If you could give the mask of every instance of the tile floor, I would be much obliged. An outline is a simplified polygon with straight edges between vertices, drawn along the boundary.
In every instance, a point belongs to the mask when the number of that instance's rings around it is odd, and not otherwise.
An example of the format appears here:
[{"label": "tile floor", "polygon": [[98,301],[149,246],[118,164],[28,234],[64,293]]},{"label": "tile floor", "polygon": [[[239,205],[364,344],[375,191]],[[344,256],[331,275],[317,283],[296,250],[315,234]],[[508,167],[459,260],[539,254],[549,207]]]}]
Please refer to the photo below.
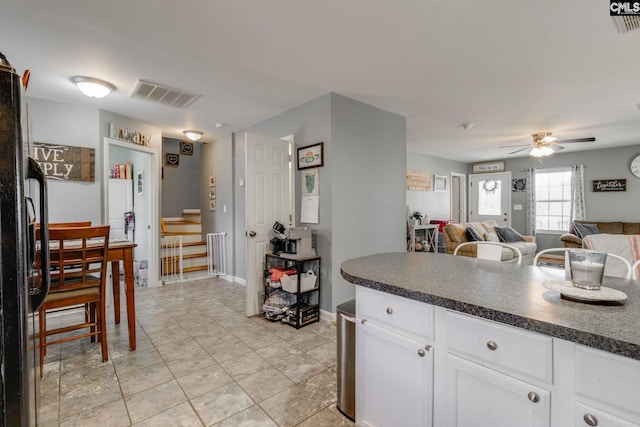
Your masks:
[{"label": "tile floor", "polygon": [[[354,426],[336,408],[336,327],[322,321],[297,330],[285,324],[244,316],[245,287],[219,279],[204,279],[156,288],[136,288],[137,351],[129,352],[125,308],[121,325],[114,325],[112,306],[108,307],[108,331],[109,361],[102,364],[99,344],[82,339],[50,347],[45,360],[44,377],[41,383],[41,426],[107,426],[297,426],[306,427],[329,426]],[[48,319],[48,323],[64,322],[64,316]]]}]

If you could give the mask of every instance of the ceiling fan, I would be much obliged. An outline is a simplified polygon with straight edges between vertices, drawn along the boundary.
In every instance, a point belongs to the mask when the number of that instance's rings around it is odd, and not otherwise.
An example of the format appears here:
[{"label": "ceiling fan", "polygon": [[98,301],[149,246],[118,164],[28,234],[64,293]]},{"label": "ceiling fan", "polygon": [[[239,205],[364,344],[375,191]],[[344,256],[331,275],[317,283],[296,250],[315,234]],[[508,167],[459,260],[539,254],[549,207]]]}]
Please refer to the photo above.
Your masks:
[{"label": "ceiling fan", "polygon": [[596,141],[594,137],[581,138],[561,140],[552,136],[552,132],[540,132],[532,134],[533,140],[533,144],[524,144],[504,146],[499,148],[526,147],[507,153],[510,155],[529,149],[529,155],[540,158],[548,156],[565,148],[561,144],[571,143],[592,142]]}]

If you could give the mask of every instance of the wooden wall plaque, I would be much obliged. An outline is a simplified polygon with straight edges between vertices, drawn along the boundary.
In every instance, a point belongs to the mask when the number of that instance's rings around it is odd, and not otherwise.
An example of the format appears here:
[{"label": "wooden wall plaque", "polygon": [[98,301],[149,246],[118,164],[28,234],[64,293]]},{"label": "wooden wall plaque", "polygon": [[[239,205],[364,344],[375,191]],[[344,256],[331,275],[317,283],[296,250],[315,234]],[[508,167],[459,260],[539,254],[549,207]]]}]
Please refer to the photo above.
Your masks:
[{"label": "wooden wall plaque", "polygon": [[406,190],[431,191],[432,185],[432,174],[428,172],[424,171],[411,169],[407,169],[406,174]]},{"label": "wooden wall plaque", "polygon": [[72,181],[95,182],[95,149],[90,148],[62,145],[58,145],[35,142],[33,145],[33,151],[32,155],[34,159],[41,167],[47,179],[66,181]]}]

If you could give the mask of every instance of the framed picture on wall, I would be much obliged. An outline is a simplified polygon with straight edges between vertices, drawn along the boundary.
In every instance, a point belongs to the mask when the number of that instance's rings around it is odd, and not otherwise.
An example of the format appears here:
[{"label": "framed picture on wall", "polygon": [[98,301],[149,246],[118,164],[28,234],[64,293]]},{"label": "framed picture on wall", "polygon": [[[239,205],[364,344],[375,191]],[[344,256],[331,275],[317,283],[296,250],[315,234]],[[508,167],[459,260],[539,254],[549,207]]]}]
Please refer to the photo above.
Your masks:
[{"label": "framed picture on wall", "polygon": [[434,183],[433,188],[434,186],[434,191],[439,192],[446,192],[447,190],[447,180],[446,176],[436,175],[434,175]]},{"label": "framed picture on wall", "polygon": [[179,154],[173,153],[165,153],[165,166],[174,167],[178,167],[179,165]]},{"label": "framed picture on wall", "polygon": [[297,149],[298,169],[303,169],[315,167],[323,167],[323,142],[321,142],[316,144],[303,147]]},{"label": "framed picture on wall", "polygon": [[181,141],[180,144],[180,154],[185,155],[193,155],[194,147],[193,142]]},{"label": "framed picture on wall", "polygon": [[144,193],[144,172],[140,170],[137,174],[136,186],[138,195],[143,195]]}]

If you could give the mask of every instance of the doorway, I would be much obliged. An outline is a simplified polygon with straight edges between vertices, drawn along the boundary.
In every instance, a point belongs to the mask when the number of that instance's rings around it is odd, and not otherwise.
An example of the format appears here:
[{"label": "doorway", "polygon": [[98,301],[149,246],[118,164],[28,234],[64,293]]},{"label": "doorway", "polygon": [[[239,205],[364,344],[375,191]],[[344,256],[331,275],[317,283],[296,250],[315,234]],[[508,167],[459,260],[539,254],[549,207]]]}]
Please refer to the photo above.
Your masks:
[{"label": "doorway", "polygon": [[455,223],[465,223],[467,215],[466,214],[466,175],[454,172],[451,172],[451,200],[450,207],[451,205],[450,219]]},{"label": "doorway", "polygon": [[494,220],[499,224],[506,226],[511,226],[511,172],[496,173],[474,174],[470,175],[469,189],[470,193],[469,202],[470,200],[469,221],[474,222],[478,222],[490,220]]},{"label": "doorway", "polygon": [[[130,181],[125,184],[131,190],[124,193],[133,200],[131,200],[132,209],[134,221],[128,223],[128,238],[138,244],[134,251],[134,259],[140,261],[146,260],[148,269],[147,282],[149,286],[159,286],[159,232],[160,228],[159,219],[159,177],[160,169],[158,152],[154,149],[123,142],[104,137],[103,153],[105,177],[103,181],[103,198],[104,204],[103,223],[110,223],[110,218],[114,216],[110,207],[110,189],[119,187],[110,185],[112,180],[107,175],[109,170],[114,168],[115,163],[131,163]],[[114,225],[118,226],[120,222],[118,218]]]}]

